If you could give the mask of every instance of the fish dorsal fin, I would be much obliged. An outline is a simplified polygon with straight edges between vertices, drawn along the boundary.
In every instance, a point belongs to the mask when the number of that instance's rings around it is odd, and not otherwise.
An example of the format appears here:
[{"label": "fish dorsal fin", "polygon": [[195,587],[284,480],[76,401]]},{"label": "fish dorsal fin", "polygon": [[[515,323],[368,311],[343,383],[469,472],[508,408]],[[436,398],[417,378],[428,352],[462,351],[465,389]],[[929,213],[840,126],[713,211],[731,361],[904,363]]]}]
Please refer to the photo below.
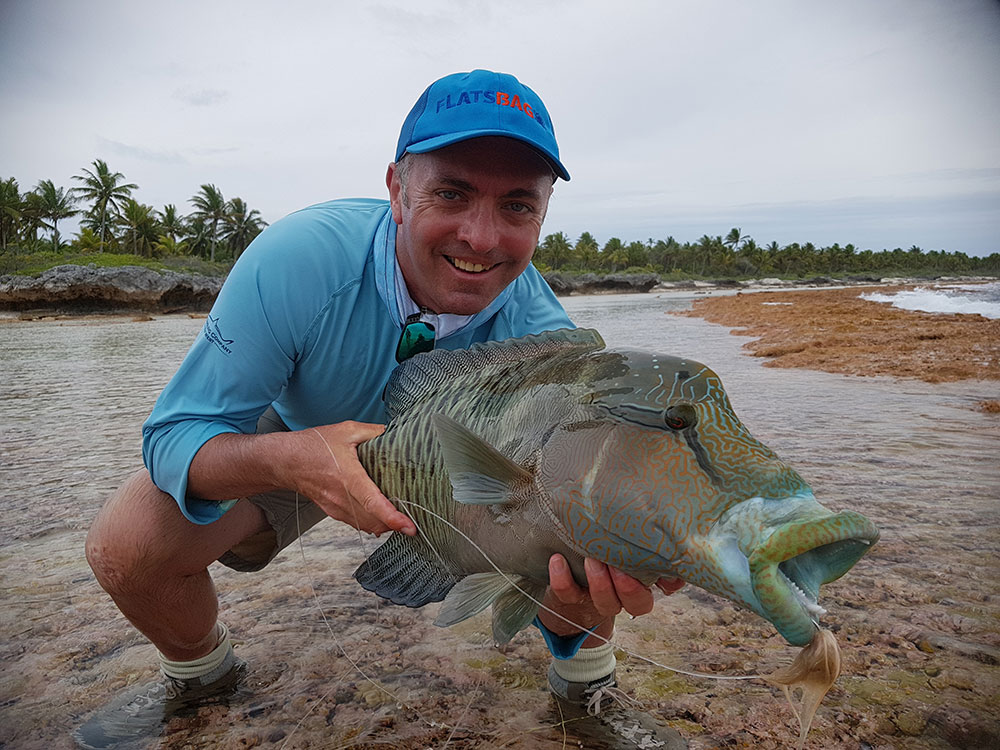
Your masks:
[{"label": "fish dorsal fin", "polygon": [[431,602],[442,601],[459,579],[421,538],[407,536],[394,531],[383,545],[378,547],[354,573],[355,579],[366,589],[397,604],[412,607],[419,607]]},{"label": "fish dorsal fin", "polygon": [[605,344],[599,333],[591,329],[561,329],[507,340],[476,343],[466,349],[456,350],[438,349],[411,357],[394,370],[386,386],[384,398],[387,412],[390,419],[406,411],[444,383],[481,370],[489,366],[511,362],[520,362],[561,352],[578,350],[584,352],[603,348]]},{"label": "fish dorsal fin", "polygon": [[459,423],[447,416],[439,413],[432,416],[455,499],[459,503],[476,505],[506,503],[511,501],[513,493],[516,489],[530,483],[533,479],[532,474],[500,453],[497,449]]}]

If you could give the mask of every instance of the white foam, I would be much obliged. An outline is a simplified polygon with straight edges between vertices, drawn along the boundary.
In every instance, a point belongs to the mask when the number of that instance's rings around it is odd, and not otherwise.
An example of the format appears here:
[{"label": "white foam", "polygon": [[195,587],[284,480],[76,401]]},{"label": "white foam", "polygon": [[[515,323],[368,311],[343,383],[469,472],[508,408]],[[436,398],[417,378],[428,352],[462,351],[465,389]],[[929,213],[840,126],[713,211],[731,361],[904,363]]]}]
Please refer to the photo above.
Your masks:
[{"label": "white foam", "polygon": [[978,314],[991,319],[1000,319],[1000,301],[995,301],[1000,284],[992,283],[981,285],[966,285],[936,288],[918,287],[912,290],[887,294],[875,292],[860,295],[862,299],[889,304],[900,309],[936,313],[959,314]]}]

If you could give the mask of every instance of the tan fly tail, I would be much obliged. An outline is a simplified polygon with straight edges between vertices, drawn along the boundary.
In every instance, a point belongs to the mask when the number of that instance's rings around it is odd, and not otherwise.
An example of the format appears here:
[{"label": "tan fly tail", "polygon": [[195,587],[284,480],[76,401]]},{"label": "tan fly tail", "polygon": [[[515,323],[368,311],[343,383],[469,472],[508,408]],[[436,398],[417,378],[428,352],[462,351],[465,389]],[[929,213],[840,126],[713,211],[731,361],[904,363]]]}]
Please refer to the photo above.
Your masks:
[{"label": "tan fly tail", "polygon": [[[840,649],[831,631],[819,630],[808,646],[802,649],[792,664],[764,677],[770,683],[781,687],[799,721],[801,730],[797,750],[804,748],[805,740],[820,703],[834,683],[841,671]],[[796,707],[790,688],[801,688],[801,707]]]}]

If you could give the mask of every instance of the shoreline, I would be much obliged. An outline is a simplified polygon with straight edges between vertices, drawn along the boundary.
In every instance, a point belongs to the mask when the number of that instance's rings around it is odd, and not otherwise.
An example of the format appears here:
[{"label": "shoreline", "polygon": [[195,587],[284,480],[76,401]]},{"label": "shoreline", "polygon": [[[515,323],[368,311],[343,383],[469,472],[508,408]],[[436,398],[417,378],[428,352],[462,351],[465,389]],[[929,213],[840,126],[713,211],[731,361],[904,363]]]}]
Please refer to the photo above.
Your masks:
[{"label": "shoreline", "polygon": [[[694,301],[690,310],[675,313],[730,327],[732,335],[753,337],[742,347],[751,356],[765,358],[764,366],[809,369],[854,376],[887,375],[935,383],[965,380],[1000,381],[1000,321],[975,314],[932,313],[899,309],[888,304],[862,299],[856,288],[799,291],[771,291],[706,298]],[[882,286],[890,293],[914,288],[912,284]]]},{"label": "shoreline", "polygon": [[[991,382],[1000,380],[1000,322],[974,314],[949,314],[902,310],[885,303],[860,299],[863,288],[896,292],[932,284],[937,286],[992,281],[984,277],[941,277],[933,281],[896,278],[815,279],[799,281],[772,279],[705,281],[660,282],[640,290],[621,286],[612,274],[614,284],[608,288],[588,287],[586,292],[569,292],[560,296],[605,296],[634,294],[691,299],[691,309],[671,314],[695,317],[730,328],[731,334],[753,338],[742,347],[748,356],[764,358],[766,367],[804,368],[847,375],[914,378],[933,383],[977,379]],[[129,305],[114,309],[63,309],[46,306],[25,310],[0,309],[0,325],[27,322],[78,325],[153,321],[158,317],[185,316],[196,319],[207,317],[207,309],[143,309],[141,305]],[[992,413],[1000,412],[1000,394],[992,394],[979,405],[982,410]],[[148,289],[139,291],[141,297],[148,298]]]},{"label": "shoreline", "polygon": [[[36,277],[13,275],[0,276],[0,323],[12,315],[29,320],[66,316],[85,316],[152,314],[205,313],[210,309],[225,279],[192,273],[160,272],[138,266],[106,267],[62,265],[50,269]],[[937,277],[930,279],[850,275],[839,278],[821,276],[792,280],[773,278],[664,281],[655,273],[627,274],[622,273],[569,275],[558,272],[547,272],[542,275],[551,289],[559,297],[596,295],[675,292],[701,294],[714,292],[802,289],[932,283],[983,282],[996,279],[978,276]]]}]

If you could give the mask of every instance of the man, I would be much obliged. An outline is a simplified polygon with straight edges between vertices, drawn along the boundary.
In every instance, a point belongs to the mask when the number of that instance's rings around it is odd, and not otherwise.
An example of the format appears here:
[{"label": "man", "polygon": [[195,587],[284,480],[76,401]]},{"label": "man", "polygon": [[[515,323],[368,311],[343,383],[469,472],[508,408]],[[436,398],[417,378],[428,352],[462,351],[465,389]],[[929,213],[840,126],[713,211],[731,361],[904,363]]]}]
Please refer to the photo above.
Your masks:
[{"label": "man", "polygon": [[[158,647],[162,679],[121,696],[74,733],[84,747],[106,747],[153,734],[172,710],[231,692],[245,666],[234,656],[207,567],[216,560],[240,571],[260,570],[301,532],[328,516],[368,533],[417,533],[412,521],[385,498],[360,465],[355,447],[383,432],[382,388],[394,366],[421,345],[454,348],[573,325],[531,263],[556,177],[567,179],[546,109],[535,93],[511,76],[482,70],[443,77],[424,92],[404,122],[395,157],[386,174],[390,200],[336,200],[291,214],[262,233],[234,267],[200,335],[143,427],[145,467],[107,501],[88,536],[87,556],[98,579],[128,619]],[[611,635],[615,615],[622,609],[640,615],[652,609],[652,594],[632,578],[587,560],[588,589],[577,586],[563,557],[553,556],[546,605],[604,637]],[[549,674],[553,693],[575,704],[596,703],[614,682],[614,656],[608,644],[545,613],[536,622],[557,659]],[[614,738],[627,716],[594,721],[594,732]],[[624,729],[653,743],[660,729],[636,719]]]}]

